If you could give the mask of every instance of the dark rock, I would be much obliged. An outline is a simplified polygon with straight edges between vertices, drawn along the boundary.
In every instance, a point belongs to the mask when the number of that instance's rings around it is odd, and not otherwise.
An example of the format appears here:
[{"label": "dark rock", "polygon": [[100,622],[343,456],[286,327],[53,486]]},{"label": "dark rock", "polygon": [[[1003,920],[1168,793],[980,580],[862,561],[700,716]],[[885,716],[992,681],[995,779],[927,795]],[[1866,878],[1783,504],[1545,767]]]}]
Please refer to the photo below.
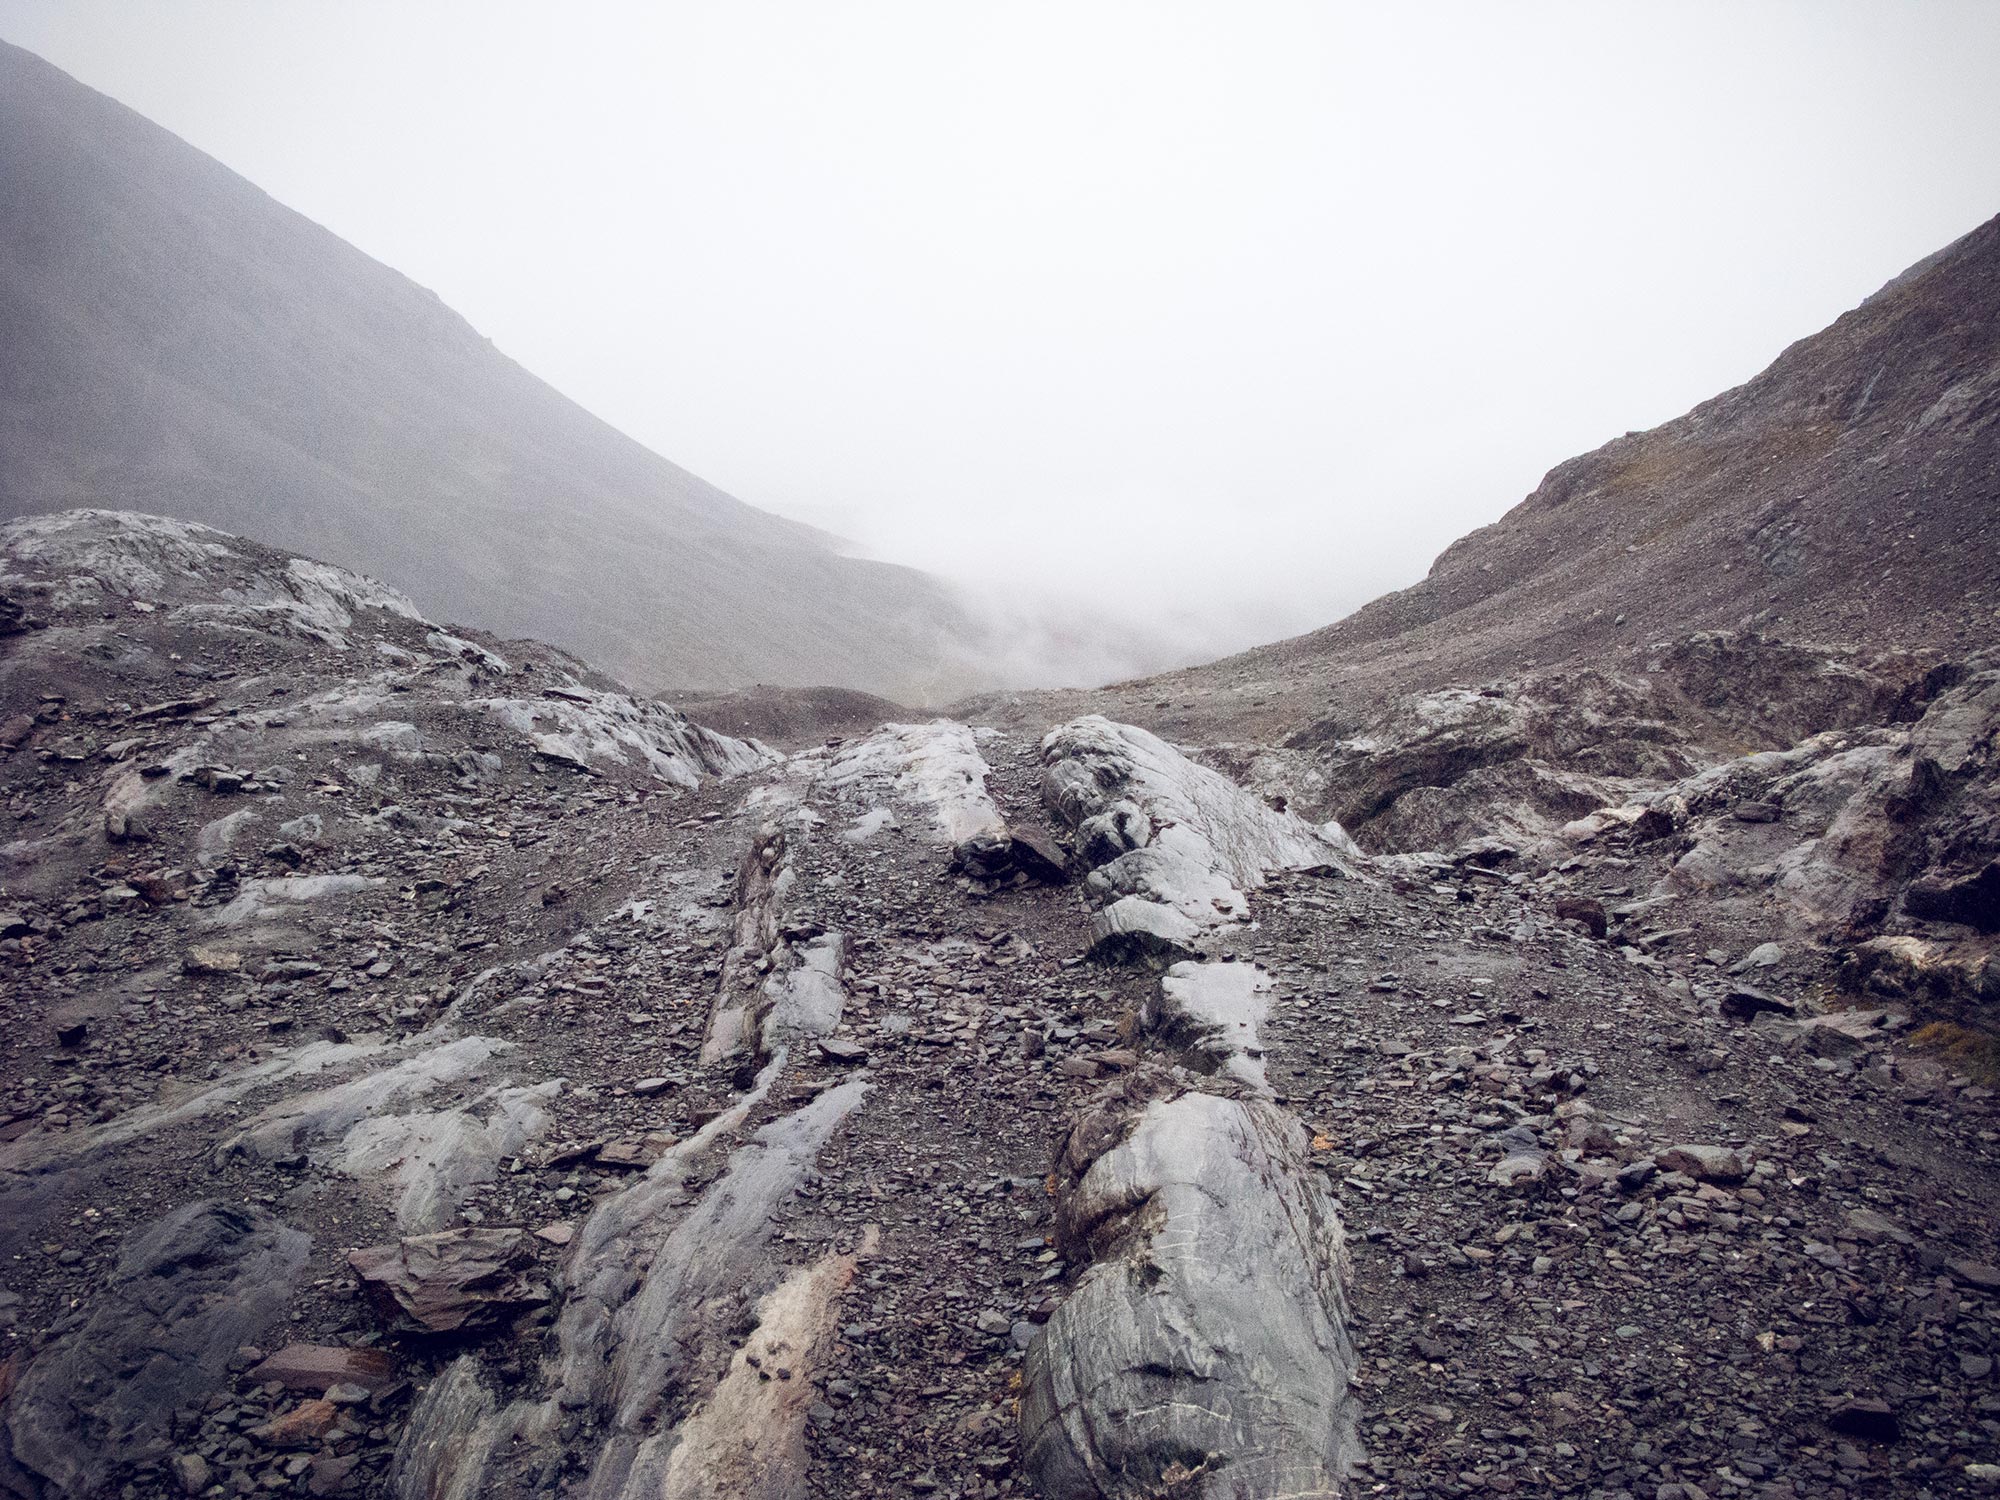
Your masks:
[{"label": "dark rock", "polygon": [[1963,1259],[1946,1260],[1945,1267],[1952,1275],[1969,1285],[1984,1291],[2000,1291],[2000,1267],[1993,1264]]},{"label": "dark rock", "polygon": [[120,1257],[115,1273],[78,1328],[52,1343],[24,1372],[6,1408],[8,1435],[16,1461],[66,1494],[97,1494],[120,1466],[160,1453],[178,1410],[200,1407],[222,1382],[237,1349],[256,1338],[281,1315],[309,1248],[309,1238],[261,1210],[203,1200],[177,1209],[141,1233]]},{"label": "dark rock", "polygon": [[1842,1435],[1875,1442],[1892,1443],[1898,1441],[1902,1435],[1901,1423],[1895,1409],[1887,1402],[1878,1398],[1853,1398],[1843,1402],[1829,1413],[1826,1423],[1831,1430]]},{"label": "dark rock", "polygon": [[1770,802],[1751,800],[1740,800],[1731,807],[1731,816],[1738,821],[1746,823],[1773,823],[1779,821],[1782,815],[1780,807]]},{"label": "dark rock", "polygon": [[1011,828],[1000,831],[980,832],[962,841],[953,849],[951,871],[990,885],[1029,883],[1057,885],[1067,881],[1066,857],[1049,839],[1025,829]]},{"label": "dark rock", "polygon": [[1732,985],[1720,1003],[1721,1014],[1733,1019],[1747,1021],[1762,1013],[1772,1013],[1789,1017],[1796,1013],[1796,1004],[1747,985]]},{"label": "dark rock", "polygon": [[1905,896],[1905,908],[1911,916],[1926,920],[1963,923],[1983,932],[2000,931],[2000,859],[1989,862],[1976,873],[1956,879],[1929,877],[1910,883]]},{"label": "dark rock", "polygon": [[1593,898],[1576,895],[1565,895],[1557,899],[1554,910],[1558,920],[1573,921],[1584,927],[1593,938],[1604,939],[1608,930],[1608,919],[1604,906]]},{"label": "dark rock", "polygon": [[548,1299],[550,1293],[527,1276],[534,1260],[525,1230],[469,1228],[443,1231],[353,1251],[348,1260],[372,1306],[395,1325],[424,1333],[448,1333],[483,1328]]}]

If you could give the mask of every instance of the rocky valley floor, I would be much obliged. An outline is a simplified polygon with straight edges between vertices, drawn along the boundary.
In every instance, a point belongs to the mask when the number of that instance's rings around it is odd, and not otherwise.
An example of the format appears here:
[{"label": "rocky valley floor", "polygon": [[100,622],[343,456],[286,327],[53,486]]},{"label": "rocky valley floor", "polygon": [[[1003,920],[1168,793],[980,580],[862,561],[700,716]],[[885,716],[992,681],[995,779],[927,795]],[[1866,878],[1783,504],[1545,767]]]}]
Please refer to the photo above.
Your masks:
[{"label": "rocky valley floor", "polygon": [[0,881],[0,1494],[51,1496],[1204,1496],[1938,1496],[2000,1493],[2000,1120],[1990,1079],[1924,1032],[1920,1005],[1842,988],[1824,954],[1757,930],[1740,902],[1708,926],[1646,902],[1646,854],[1604,837],[1559,858],[1488,846],[1371,857],[1144,732],[1100,718],[870,727],[788,755],[704,730],[546,648],[441,631],[387,589],[197,527],[88,514],[9,527],[0,664]]}]

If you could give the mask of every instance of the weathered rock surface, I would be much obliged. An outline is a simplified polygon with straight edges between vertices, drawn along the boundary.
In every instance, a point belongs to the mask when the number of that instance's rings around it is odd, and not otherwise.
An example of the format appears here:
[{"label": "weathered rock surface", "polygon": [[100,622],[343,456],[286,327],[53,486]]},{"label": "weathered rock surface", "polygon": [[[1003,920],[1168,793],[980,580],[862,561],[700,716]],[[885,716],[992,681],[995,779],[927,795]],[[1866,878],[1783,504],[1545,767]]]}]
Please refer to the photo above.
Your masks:
[{"label": "weathered rock surface", "polygon": [[1054,1500],[1091,1500],[1178,1494],[1207,1497],[1336,1496],[1346,1464],[1357,1455],[1350,1347],[1341,1279],[1341,1231],[1333,1203],[1307,1164],[1299,1123],[1269,1103],[1194,1093],[1135,1099],[1122,1087],[1078,1121],[1058,1161],[1058,1247],[1088,1267],[1029,1350],[1021,1414],[1023,1462],[1040,1492]]},{"label": "weathered rock surface", "polygon": [[1139,1012],[1138,1029],[1200,1070],[1227,1076],[1260,1092],[1267,1092],[1259,1027],[1267,1016],[1271,977],[1255,964],[1233,963],[1216,964],[1181,962],[1166,970],[1156,996]]},{"label": "weathered rock surface", "polygon": [[472,1229],[443,1230],[353,1251],[347,1259],[368,1299],[396,1326],[427,1334],[446,1334],[477,1330],[548,1299],[549,1293],[528,1274],[533,1261],[526,1235],[519,1229]]},{"label": "weathered rock surface", "polygon": [[6,1433],[13,1460],[57,1494],[91,1496],[124,1467],[164,1455],[176,1411],[201,1405],[224,1379],[232,1356],[282,1316],[307,1255],[309,1238],[260,1210],[197,1201],[180,1207],[138,1235],[119,1259],[114,1280],[19,1376],[5,1401]]},{"label": "weathered rock surface", "polygon": [[1311,867],[1351,874],[1360,855],[1336,823],[1316,827],[1272,809],[1214,770],[1199,765],[1144,730],[1088,715],[1052,731],[1043,741],[1044,800],[1053,818],[1074,831],[1078,858],[1088,870],[1084,885],[1110,908],[1097,943],[1110,956],[1141,948],[1164,953],[1186,949],[1204,931],[1244,919],[1248,913],[1247,892],[1261,885],[1268,871]]}]

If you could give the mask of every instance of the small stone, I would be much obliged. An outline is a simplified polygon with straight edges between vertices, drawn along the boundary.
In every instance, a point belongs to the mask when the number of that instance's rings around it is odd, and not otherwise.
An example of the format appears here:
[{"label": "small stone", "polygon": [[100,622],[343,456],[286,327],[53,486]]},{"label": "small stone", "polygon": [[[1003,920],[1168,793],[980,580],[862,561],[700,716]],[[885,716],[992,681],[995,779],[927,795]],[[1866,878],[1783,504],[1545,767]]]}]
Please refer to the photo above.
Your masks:
[{"label": "small stone", "polygon": [[1878,1244],[1891,1240],[1904,1245],[1914,1244],[1914,1238],[1910,1233],[1882,1214],[1866,1209],[1854,1209],[1849,1212],[1847,1218],[1850,1232],[1863,1243]]},{"label": "small stone", "polygon": [[1770,968],[1782,963],[1785,957],[1785,948],[1774,942],[1766,942],[1751,949],[1732,969],[1732,973],[1741,973],[1753,968]]},{"label": "small stone", "polygon": [[843,1065],[854,1065],[866,1062],[869,1055],[867,1048],[859,1043],[850,1039],[835,1037],[826,1037],[818,1040],[815,1044],[816,1051],[823,1060]]},{"label": "small stone", "polygon": [[1603,939],[1608,930],[1608,918],[1603,904],[1592,898],[1567,894],[1556,901],[1554,910],[1558,920],[1575,922],[1584,927],[1594,938]]},{"label": "small stone", "polygon": [[1749,1173],[1740,1155],[1734,1149],[1713,1145],[1676,1145],[1656,1153],[1654,1161],[1661,1170],[1680,1173],[1702,1181],[1725,1182],[1742,1181]]},{"label": "small stone", "polygon": [[267,1446],[280,1448],[313,1446],[331,1430],[339,1415],[339,1409],[332,1400],[323,1397],[305,1401],[268,1423],[252,1429],[250,1436]]},{"label": "small stone", "polygon": [[1946,1261],[1946,1267],[1954,1276],[1972,1286],[1987,1291],[2000,1290],[2000,1267],[1993,1264],[1960,1259]]},{"label": "small stone", "polygon": [[671,1080],[664,1077],[647,1077],[639,1080],[631,1085],[631,1094],[640,1097],[647,1097],[662,1092],[671,1086]]},{"label": "small stone", "polygon": [[1510,1189],[1530,1185],[1540,1181],[1546,1169],[1546,1158],[1539,1152],[1517,1152],[1506,1157],[1493,1167],[1487,1177],[1492,1185]]},{"label": "small stone", "polygon": [[182,1494],[186,1496],[197,1496],[207,1489],[212,1479],[211,1469],[207,1460],[198,1454],[177,1454],[171,1461],[170,1468]]},{"label": "small stone", "polygon": [[1827,1424],[1831,1430],[1842,1435],[1877,1442],[1892,1443],[1900,1439],[1902,1432],[1899,1419],[1893,1407],[1880,1398],[1852,1398],[1842,1403],[1829,1413]]},{"label": "small stone", "polygon": [[360,1454],[323,1455],[313,1460],[307,1477],[307,1492],[320,1498],[352,1493],[355,1488],[355,1471],[360,1461]]}]

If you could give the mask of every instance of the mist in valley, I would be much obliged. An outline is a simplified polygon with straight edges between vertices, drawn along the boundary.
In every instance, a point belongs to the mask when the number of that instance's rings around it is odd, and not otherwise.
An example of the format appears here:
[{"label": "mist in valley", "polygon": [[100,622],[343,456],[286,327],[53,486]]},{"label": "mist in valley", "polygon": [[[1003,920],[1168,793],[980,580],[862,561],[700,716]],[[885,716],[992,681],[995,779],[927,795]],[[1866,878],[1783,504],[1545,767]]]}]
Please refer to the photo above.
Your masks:
[{"label": "mist in valley", "polygon": [[1321,6],[611,6],[557,15],[543,7],[265,6],[210,0],[165,7],[3,0],[0,32],[136,108],[439,296],[508,354],[623,432],[750,504],[822,527],[856,554],[926,569],[951,584],[998,649],[977,672],[1026,684],[1126,675],[1306,631],[1419,576],[1454,537],[1496,518],[1562,458],[1670,417],[1752,373],[2000,202],[2000,161],[1970,144],[2000,138],[2000,28],[1985,6]]}]

